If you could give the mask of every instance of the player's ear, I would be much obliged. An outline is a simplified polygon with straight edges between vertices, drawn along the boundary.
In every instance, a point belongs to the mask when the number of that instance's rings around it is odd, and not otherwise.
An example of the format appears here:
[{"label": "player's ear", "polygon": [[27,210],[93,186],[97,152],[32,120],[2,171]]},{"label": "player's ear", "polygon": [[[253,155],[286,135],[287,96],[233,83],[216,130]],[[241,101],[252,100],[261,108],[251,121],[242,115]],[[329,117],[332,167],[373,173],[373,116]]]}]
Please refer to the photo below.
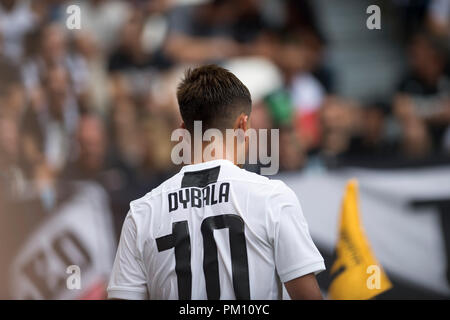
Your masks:
[{"label": "player's ear", "polygon": [[233,129],[238,130],[236,129],[241,129],[245,132],[250,127],[249,124],[249,117],[245,113],[241,113],[235,122],[234,127]]}]

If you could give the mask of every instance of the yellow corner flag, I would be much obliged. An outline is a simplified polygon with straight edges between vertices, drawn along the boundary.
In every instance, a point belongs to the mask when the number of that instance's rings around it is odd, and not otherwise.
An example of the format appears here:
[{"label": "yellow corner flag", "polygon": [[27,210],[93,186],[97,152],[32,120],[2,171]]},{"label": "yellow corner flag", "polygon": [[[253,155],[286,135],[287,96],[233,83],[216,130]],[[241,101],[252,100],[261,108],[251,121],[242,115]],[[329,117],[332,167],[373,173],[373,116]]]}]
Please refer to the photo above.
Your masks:
[{"label": "yellow corner flag", "polygon": [[358,188],[357,181],[353,179],[347,183],[346,190],[341,209],[341,217],[339,231],[339,236],[336,248],[336,259],[331,269],[331,275],[333,278],[328,291],[328,295],[330,299],[341,300],[363,300],[372,298],[381,293],[391,288],[392,284],[376,259],[370,247],[360,222],[358,204]]}]

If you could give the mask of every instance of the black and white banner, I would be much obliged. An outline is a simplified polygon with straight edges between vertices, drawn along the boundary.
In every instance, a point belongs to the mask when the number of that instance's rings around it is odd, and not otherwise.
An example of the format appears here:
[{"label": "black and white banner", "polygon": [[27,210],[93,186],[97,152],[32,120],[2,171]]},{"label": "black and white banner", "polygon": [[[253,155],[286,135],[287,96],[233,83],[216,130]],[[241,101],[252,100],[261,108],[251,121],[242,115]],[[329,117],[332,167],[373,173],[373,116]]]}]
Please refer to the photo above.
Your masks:
[{"label": "black and white banner", "polygon": [[[112,265],[115,252],[115,241],[107,197],[103,190],[95,184],[81,183],[74,188],[75,192],[68,201],[41,223],[32,234],[28,236],[11,265],[10,271],[11,277],[11,290],[13,299],[100,299],[105,297],[105,291]],[[78,281],[73,281],[73,277],[79,277]]]}]

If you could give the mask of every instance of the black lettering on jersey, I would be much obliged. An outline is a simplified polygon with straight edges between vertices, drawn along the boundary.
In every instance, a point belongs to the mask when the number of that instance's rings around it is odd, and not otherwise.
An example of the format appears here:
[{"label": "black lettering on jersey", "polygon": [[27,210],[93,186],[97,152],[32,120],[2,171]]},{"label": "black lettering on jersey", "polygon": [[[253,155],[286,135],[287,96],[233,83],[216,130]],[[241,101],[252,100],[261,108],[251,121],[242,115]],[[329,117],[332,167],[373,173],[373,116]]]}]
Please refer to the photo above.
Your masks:
[{"label": "black lettering on jersey", "polygon": [[203,188],[212,183],[217,182],[220,170],[220,166],[206,169],[192,172],[185,172],[183,176],[182,183],[182,188],[193,187]]},{"label": "black lettering on jersey", "polygon": [[203,206],[205,206],[210,204],[210,186],[206,186],[208,187],[203,188],[202,192],[203,194]]},{"label": "black lettering on jersey", "polygon": [[219,192],[219,201],[220,203],[224,202],[228,202],[229,192],[230,184],[226,182],[220,185]]},{"label": "black lettering on jersey", "polygon": [[216,200],[215,197],[215,185],[212,186],[211,195],[211,205],[217,204],[218,202],[217,198]]},{"label": "black lettering on jersey", "polygon": [[[182,189],[184,190],[179,190],[179,201],[183,204],[183,208],[187,209],[187,205],[190,200],[189,190],[187,189]],[[183,198],[183,191],[185,194],[185,198]]]},{"label": "black lettering on jersey", "polygon": [[189,204],[190,207],[199,208],[220,203],[229,202],[230,185],[229,181],[218,184],[214,184],[208,185],[203,188],[192,187],[184,189],[168,194],[169,208],[169,212],[176,210],[180,207],[179,202],[181,203],[183,208],[187,209]]},{"label": "black lettering on jersey", "polygon": [[[201,189],[195,188],[191,188],[191,199],[192,199],[191,203],[192,207],[202,208],[202,193]],[[188,190],[187,188],[186,190]]]},{"label": "black lettering on jersey", "polygon": [[172,193],[169,193],[168,196],[169,208],[169,212],[173,211],[178,209],[178,196],[176,192]]}]

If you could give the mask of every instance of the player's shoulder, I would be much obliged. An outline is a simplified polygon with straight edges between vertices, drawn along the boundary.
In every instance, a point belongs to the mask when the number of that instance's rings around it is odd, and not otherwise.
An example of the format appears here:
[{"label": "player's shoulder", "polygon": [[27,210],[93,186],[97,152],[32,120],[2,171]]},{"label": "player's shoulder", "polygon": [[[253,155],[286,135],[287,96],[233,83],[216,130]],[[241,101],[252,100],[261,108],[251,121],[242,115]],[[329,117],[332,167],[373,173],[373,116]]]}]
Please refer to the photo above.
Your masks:
[{"label": "player's shoulder", "polygon": [[243,168],[240,168],[234,165],[233,168],[233,174],[229,175],[229,179],[232,180],[239,181],[247,183],[252,183],[265,185],[269,185],[272,183],[270,179],[268,177],[260,175],[254,172],[249,171]]},{"label": "player's shoulder", "polygon": [[249,190],[254,190],[254,192],[261,193],[261,190],[264,190],[263,194],[265,195],[269,194],[286,193],[293,193],[290,187],[289,187],[282,181],[278,179],[274,179],[243,169],[239,169],[239,175],[234,175],[232,179],[236,181],[239,181],[249,186]]},{"label": "player's shoulder", "polygon": [[267,176],[264,176],[251,171],[249,171],[244,168],[240,168],[236,166],[236,173],[232,176],[236,180],[240,180],[245,181],[251,183],[261,184],[270,186],[274,186],[284,182],[281,181],[276,179],[272,179]]},{"label": "player's shoulder", "polygon": [[136,212],[145,209],[149,210],[155,202],[155,199],[161,196],[165,192],[172,190],[177,189],[181,179],[180,173],[178,172],[151,190],[143,196],[130,202],[130,212]]}]

